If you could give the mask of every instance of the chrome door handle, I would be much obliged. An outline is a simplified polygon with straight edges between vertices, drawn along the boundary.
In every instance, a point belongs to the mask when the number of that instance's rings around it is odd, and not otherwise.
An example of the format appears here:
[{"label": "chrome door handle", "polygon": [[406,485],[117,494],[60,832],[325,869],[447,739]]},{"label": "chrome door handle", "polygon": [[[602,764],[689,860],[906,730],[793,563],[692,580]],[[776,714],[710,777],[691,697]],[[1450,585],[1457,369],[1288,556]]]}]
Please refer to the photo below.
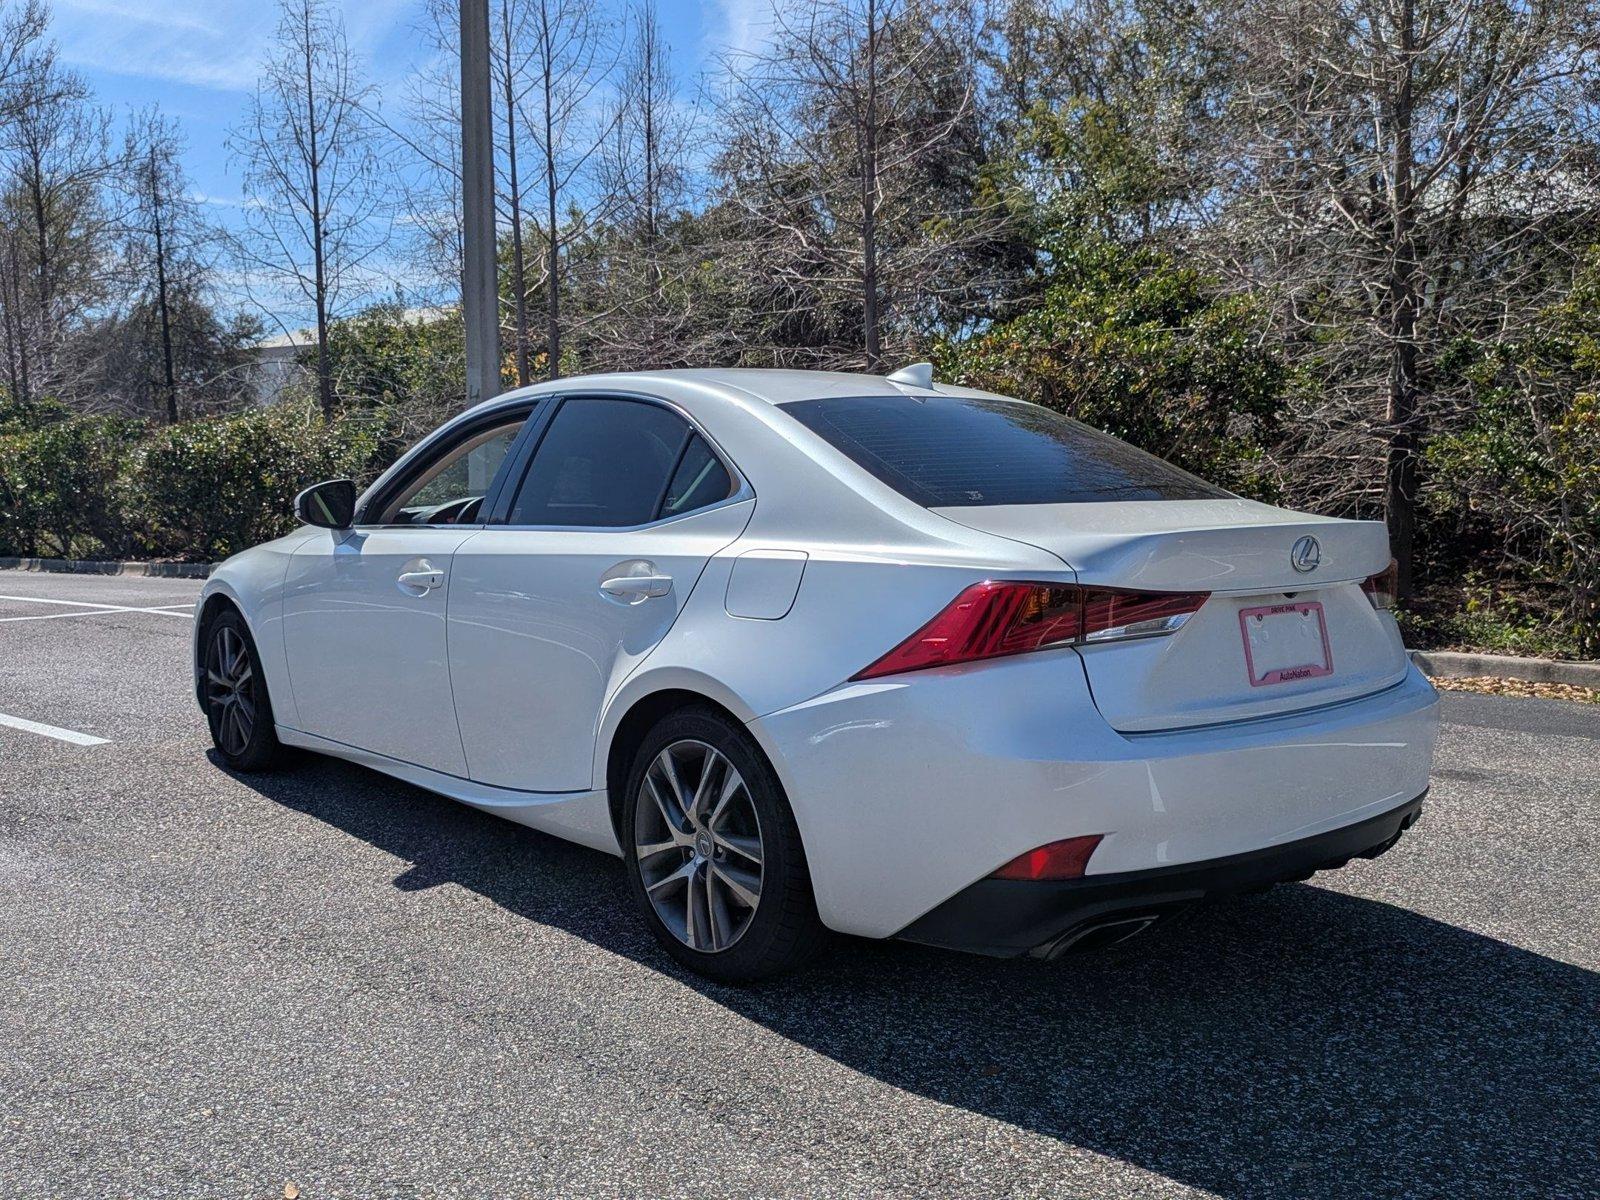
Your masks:
[{"label": "chrome door handle", "polygon": [[665,596],[669,591],[673,581],[670,576],[662,575],[612,577],[601,581],[600,589],[607,594],[616,596],[639,595],[649,597]]},{"label": "chrome door handle", "polygon": [[445,581],[444,571],[433,569],[423,569],[404,572],[398,576],[397,583],[404,589],[416,589],[420,595],[429,591],[443,586]]},{"label": "chrome door handle", "polygon": [[634,570],[641,573],[609,575],[600,581],[599,588],[602,593],[615,598],[637,597],[641,599],[668,595],[674,581],[671,576],[659,573],[650,563],[622,564],[624,570]]}]

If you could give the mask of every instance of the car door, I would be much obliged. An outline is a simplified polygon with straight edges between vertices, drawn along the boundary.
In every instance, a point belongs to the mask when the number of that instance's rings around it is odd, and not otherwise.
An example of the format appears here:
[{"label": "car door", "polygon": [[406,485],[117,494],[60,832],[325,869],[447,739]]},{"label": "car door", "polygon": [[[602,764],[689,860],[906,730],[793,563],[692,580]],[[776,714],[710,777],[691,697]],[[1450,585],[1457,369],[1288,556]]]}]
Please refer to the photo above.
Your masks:
[{"label": "car door", "polygon": [[506,467],[511,447],[527,423],[529,404],[469,422],[434,446],[426,446],[373,496],[351,530],[321,530],[293,553],[286,577],[284,635],[299,726],[303,731],[405,762],[464,777],[466,765],[452,700],[446,649],[446,607],[453,554],[482,525],[482,506]]},{"label": "car door", "polygon": [[591,788],[598,717],[608,696],[669,630],[710,557],[739,537],[755,504],[748,488],[702,432],[666,404],[635,398],[569,395],[547,417],[520,483],[502,499],[503,522],[493,521],[458,548],[451,580],[448,622],[451,677],[471,779],[495,786],[546,793]]}]

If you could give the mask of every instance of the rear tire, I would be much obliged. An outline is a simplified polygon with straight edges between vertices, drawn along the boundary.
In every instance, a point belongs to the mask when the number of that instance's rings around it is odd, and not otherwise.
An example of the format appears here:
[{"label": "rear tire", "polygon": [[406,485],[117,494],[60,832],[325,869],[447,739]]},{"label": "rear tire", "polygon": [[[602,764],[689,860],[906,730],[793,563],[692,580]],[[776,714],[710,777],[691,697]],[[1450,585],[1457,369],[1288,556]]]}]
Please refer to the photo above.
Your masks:
[{"label": "rear tire", "polygon": [[202,671],[201,688],[212,739],[218,755],[229,768],[245,774],[268,770],[280,759],[282,748],[276,737],[269,693],[256,646],[242,615],[230,606],[207,624],[202,643]]},{"label": "rear tire", "polygon": [[797,970],[820,949],[827,936],[818,916],[798,827],[774,770],[757,745],[738,724],[709,708],[690,708],[668,714],[643,739],[628,775],[622,813],[622,842],[631,892],[652,933],[671,956],[692,970],[719,981],[742,985]]}]

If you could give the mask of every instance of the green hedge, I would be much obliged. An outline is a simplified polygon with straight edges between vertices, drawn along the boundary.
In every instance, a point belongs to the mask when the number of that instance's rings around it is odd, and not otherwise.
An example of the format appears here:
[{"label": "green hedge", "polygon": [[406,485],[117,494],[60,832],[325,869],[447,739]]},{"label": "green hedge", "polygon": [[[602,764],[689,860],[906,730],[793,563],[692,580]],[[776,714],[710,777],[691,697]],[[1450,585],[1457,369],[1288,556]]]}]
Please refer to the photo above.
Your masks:
[{"label": "green hedge", "polygon": [[87,553],[113,558],[137,550],[139,539],[130,518],[125,489],[133,452],[145,428],[140,422],[108,417],[78,417],[51,421],[39,428],[0,435],[0,553],[68,557]]},{"label": "green hedge", "polygon": [[292,499],[298,490],[323,478],[364,475],[371,469],[376,439],[367,427],[347,420],[326,424],[313,409],[297,404],[282,404],[226,416],[155,427],[121,418],[81,417],[51,419],[36,427],[0,426],[0,475],[0,554],[98,558],[151,557],[207,561],[218,559],[293,529]]},{"label": "green hedge", "polygon": [[158,556],[216,560],[290,531],[295,525],[291,507],[294,494],[310,484],[327,478],[362,476],[371,458],[374,440],[368,431],[349,422],[324,423],[318,415],[290,405],[279,405],[226,417],[187,422],[160,429],[143,444],[131,475],[130,494],[141,507],[142,524],[151,549]]}]

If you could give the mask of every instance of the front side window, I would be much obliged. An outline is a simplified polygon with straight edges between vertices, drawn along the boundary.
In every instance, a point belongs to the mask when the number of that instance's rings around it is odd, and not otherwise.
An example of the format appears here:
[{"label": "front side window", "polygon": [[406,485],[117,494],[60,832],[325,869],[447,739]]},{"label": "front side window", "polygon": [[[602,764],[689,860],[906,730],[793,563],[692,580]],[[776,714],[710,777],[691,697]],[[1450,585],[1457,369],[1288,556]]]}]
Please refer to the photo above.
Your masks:
[{"label": "front side window", "polygon": [[484,430],[453,446],[426,466],[386,503],[374,523],[420,525],[469,524],[480,520],[483,499],[526,419],[526,414]]},{"label": "front side window", "polygon": [[887,485],[925,507],[1228,498],[1231,494],[1105,433],[1037,405],[1016,401],[944,396],[889,395],[795,401],[780,407]]},{"label": "front side window", "polygon": [[572,398],[563,402],[541,440],[506,522],[513,526],[626,527],[646,524],[664,516],[678,515],[726,498],[732,491],[731,476],[684,419],[660,405],[617,398]]}]

